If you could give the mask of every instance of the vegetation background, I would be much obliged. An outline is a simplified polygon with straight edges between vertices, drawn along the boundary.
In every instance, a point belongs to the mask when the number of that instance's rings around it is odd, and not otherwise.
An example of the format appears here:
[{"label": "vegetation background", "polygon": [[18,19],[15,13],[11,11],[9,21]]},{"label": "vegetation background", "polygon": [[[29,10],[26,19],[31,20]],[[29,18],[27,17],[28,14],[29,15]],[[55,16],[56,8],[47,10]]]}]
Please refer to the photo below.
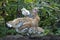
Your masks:
[{"label": "vegetation background", "polygon": [[18,17],[23,17],[23,15],[19,13],[22,13],[20,12],[21,10],[20,9],[24,7],[28,9],[29,10],[30,10],[34,7],[39,7],[39,12],[38,13],[40,14],[38,14],[40,18],[39,27],[41,27],[45,30],[44,34],[46,35],[50,34],[55,35],[60,35],[60,0],[0,0],[0,37],[2,37],[8,35],[14,35],[19,34],[13,29],[7,28],[6,23],[7,22],[14,19]]}]

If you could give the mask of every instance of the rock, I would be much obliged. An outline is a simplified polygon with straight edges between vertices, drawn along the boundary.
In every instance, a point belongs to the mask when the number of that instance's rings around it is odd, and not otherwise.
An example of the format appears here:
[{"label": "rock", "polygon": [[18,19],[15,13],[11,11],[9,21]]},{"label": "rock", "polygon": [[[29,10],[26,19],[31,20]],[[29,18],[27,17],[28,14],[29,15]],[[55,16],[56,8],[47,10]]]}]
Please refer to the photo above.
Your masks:
[{"label": "rock", "polygon": [[27,36],[15,35],[9,35],[7,36],[3,37],[5,38],[0,38],[0,40],[60,40],[60,36],[54,35],[48,35],[37,37],[31,37]]},{"label": "rock", "polygon": [[4,40],[28,40],[21,35],[9,35],[1,39]]}]

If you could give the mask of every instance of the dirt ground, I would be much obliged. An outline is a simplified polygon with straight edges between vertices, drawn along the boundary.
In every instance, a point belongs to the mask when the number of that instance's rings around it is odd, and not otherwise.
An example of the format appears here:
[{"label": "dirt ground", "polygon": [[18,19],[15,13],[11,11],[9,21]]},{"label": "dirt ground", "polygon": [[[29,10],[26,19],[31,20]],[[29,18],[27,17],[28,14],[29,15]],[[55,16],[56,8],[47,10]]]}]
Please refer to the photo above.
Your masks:
[{"label": "dirt ground", "polygon": [[52,35],[48,35],[40,37],[31,37],[18,35],[10,35],[6,36],[2,38],[0,38],[0,40],[60,40],[60,36]]}]

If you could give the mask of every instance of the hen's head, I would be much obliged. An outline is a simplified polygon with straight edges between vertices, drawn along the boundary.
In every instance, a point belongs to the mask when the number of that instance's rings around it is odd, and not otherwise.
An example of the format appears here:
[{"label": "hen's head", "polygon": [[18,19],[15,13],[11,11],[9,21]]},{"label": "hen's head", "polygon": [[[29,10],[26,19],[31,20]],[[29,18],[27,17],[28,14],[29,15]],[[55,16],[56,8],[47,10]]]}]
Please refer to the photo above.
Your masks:
[{"label": "hen's head", "polygon": [[39,10],[38,11],[38,7],[36,7],[32,9],[32,12],[35,17],[37,15]]},{"label": "hen's head", "polygon": [[34,12],[32,13],[37,13],[39,11],[38,8],[39,7],[35,7],[35,9],[34,7],[32,11]]}]

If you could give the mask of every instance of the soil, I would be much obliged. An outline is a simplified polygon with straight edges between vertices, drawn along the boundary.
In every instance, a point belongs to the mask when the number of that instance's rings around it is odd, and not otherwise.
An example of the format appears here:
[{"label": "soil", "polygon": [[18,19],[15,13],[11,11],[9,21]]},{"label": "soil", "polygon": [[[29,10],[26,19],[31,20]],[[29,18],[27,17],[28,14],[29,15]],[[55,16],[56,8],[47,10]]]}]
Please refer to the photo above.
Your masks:
[{"label": "soil", "polygon": [[31,37],[18,35],[8,35],[2,38],[0,38],[0,40],[60,40],[60,36],[54,35],[48,35],[40,37]]}]

